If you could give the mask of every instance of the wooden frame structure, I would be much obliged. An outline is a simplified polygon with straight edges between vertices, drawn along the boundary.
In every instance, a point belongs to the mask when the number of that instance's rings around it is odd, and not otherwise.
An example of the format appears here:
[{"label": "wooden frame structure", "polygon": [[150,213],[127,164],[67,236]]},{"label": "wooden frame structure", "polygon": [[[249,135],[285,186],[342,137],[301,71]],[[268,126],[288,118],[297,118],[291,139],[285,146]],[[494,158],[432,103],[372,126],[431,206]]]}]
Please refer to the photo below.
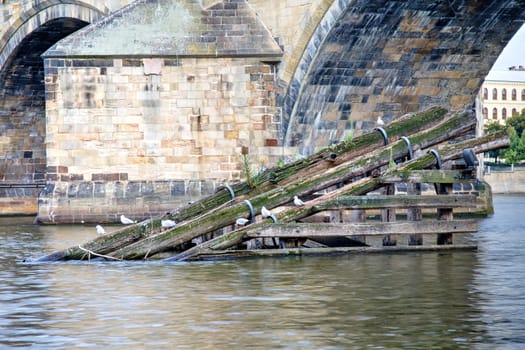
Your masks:
[{"label": "wooden frame structure", "polygon": [[[490,191],[467,194],[453,194],[452,184],[469,182],[481,187],[476,175],[475,154],[508,146],[509,139],[503,132],[475,138],[471,137],[477,122],[471,112],[450,113],[440,108],[398,118],[390,124],[373,132],[320,151],[307,158],[283,166],[270,169],[247,182],[223,186],[213,195],[160,217],[153,218],[98,237],[90,242],[41,257],[37,261],[83,260],[98,257],[115,260],[139,260],[162,259],[176,261],[231,257],[302,254],[323,254],[355,251],[364,252],[434,249],[473,249],[476,245],[453,242],[459,234],[477,232],[477,226],[474,220],[456,220],[452,214],[458,211],[491,212]],[[166,230],[161,229],[161,220],[167,217],[176,221],[177,225]],[[434,184],[435,194],[422,193],[421,183]],[[395,193],[398,182],[406,184],[407,194]],[[304,205],[293,206],[294,195],[304,199]],[[248,225],[235,225],[238,218],[248,219]],[[273,213],[268,217],[260,216],[264,207]]]}]

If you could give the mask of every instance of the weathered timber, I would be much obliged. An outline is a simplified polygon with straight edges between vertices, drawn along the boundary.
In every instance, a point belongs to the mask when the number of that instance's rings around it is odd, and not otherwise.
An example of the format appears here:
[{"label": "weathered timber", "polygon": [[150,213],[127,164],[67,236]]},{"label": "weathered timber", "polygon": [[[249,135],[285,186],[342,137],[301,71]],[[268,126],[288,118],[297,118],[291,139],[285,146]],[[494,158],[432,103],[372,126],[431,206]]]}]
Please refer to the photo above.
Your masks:
[{"label": "weathered timber", "polygon": [[[347,182],[383,166],[389,163],[393,154],[402,157],[406,157],[406,146],[404,141],[399,140],[386,147],[379,148],[363,156],[353,159],[341,164],[304,178],[300,178],[294,181],[282,185],[250,199],[256,213],[259,213],[262,206],[272,208],[283,205],[292,199],[294,195],[300,196],[322,190],[332,186]],[[207,215],[162,233],[149,237],[118,250],[110,255],[124,259],[142,259],[147,253],[150,257],[155,254],[175,247],[196,237],[220,228],[233,224],[238,217],[242,216],[246,217],[247,210],[245,204],[241,203],[225,208],[221,208],[213,211]],[[418,137],[423,138],[427,143],[431,143],[424,135],[431,139],[434,138],[443,142],[442,134],[455,135],[449,128],[452,123],[448,120],[436,127],[439,131],[434,128],[421,133]],[[463,135],[465,131],[465,124],[469,125],[471,129],[474,125],[471,115],[461,114],[453,118],[459,134]],[[374,185],[369,188],[364,188],[362,193],[366,193],[381,186],[379,179],[374,179]],[[443,124],[447,125],[446,129],[441,129]]]},{"label": "weathered timber", "polygon": [[330,247],[308,248],[294,248],[272,249],[240,250],[224,250],[206,251],[187,259],[188,261],[209,260],[213,260],[231,258],[279,257],[294,256],[323,255],[332,255],[372,253],[399,252],[428,252],[449,250],[458,251],[470,251],[477,250],[477,246],[465,244],[461,245],[454,245],[398,246],[372,247]]},{"label": "weathered timber", "polygon": [[[422,209],[416,206],[411,205],[407,210],[407,221],[422,221]],[[411,195],[420,196],[421,194],[421,183],[417,182],[408,182],[407,185],[407,195]],[[423,245],[423,237],[420,233],[416,233],[409,236],[408,239],[408,245]],[[472,204],[475,206],[476,201],[472,199]]]},{"label": "weathered timber", "polygon": [[470,183],[476,180],[475,178],[465,176],[463,172],[459,170],[449,170],[427,169],[422,170],[394,171],[387,176],[381,176],[381,182],[385,184],[405,182],[403,183]]},{"label": "weathered timber", "polygon": [[[289,222],[298,220],[304,217],[312,215],[325,209],[322,207],[328,205],[332,206],[339,196],[346,194],[361,195],[373,191],[381,186],[381,182],[379,177],[369,177],[355,181],[306,203],[305,207],[292,208],[278,215],[278,222]],[[461,158],[465,148],[472,148],[477,153],[485,152],[493,149],[497,149],[509,146],[509,139],[505,132],[500,132],[487,135],[481,137],[443,146],[440,150],[441,157],[443,161],[447,161]],[[192,256],[197,255],[214,250],[224,250],[235,246],[247,239],[247,234],[248,230],[254,231],[263,229],[269,223],[261,223],[252,225],[237,231],[230,232],[182,252],[166,260],[182,260],[191,259]],[[397,169],[403,171],[414,169],[419,169],[431,167],[435,164],[435,157],[431,154],[426,154],[421,157],[402,164]],[[385,175],[389,174],[388,170]]]},{"label": "weathered timber", "polygon": [[[453,188],[452,183],[435,183],[436,189],[436,193],[439,195],[448,195],[452,194]],[[438,220],[444,220],[449,221],[453,220],[453,209],[450,207],[446,208],[438,208],[437,211]],[[453,244],[453,237],[452,233],[442,233],[437,235],[437,244]]]},{"label": "weathered timber", "polygon": [[[396,221],[396,208],[382,208],[381,211],[381,218],[382,222],[392,222]],[[395,235],[388,234],[383,237],[383,246],[387,246],[396,245],[397,239]],[[395,184],[391,183],[384,186],[383,190],[387,196],[391,197],[395,195]],[[365,237],[365,241],[367,236],[361,235]]]},{"label": "weathered timber", "polygon": [[160,221],[149,219],[142,222],[124,227],[107,235],[101,235],[81,246],[75,246],[39,258],[37,261],[79,260],[85,259],[83,258],[87,256],[85,249],[94,253],[104,255],[132,243],[144,238],[160,229]]},{"label": "weathered timber", "polygon": [[333,201],[327,202],[320,205],[323,210],[358,209],[366,210],[371,209],[380,209],[384,208],[393,209],[401,209],[409,207],[424,208],[463,208],[476,206],[474,195],[452,195],[448,196],[440,195],[399,195],[395,196],[385,195],[377,195],[357,196],[343,195],[338,197]]},{"label": "weathered timber", "polygon": [[443,222],[436,220],[426,220],[417,222],[398,221],[394,222],[376,222],[354,223],[294,223],[276,224],[266,227],[262,230],[255,231],[251,230],[246,234],[247,238],[282,237],[314,237],[337,236],[366,236],[405,235],[417,233],[424,234],[453,233],[472,233],[478,230],[477,221],[473,220],[454,220]]}]

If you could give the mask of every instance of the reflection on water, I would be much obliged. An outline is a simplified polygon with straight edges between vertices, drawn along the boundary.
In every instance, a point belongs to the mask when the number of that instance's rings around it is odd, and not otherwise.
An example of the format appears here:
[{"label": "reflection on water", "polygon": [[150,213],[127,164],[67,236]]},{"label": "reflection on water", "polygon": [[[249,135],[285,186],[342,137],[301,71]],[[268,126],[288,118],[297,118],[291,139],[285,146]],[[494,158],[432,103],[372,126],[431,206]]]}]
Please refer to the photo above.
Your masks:
[{"label": "reflection on water", "polygon": [[170,263],[112,262],[31,264],[22,262],[23,258],[36,257],[69,246],[79,244],[96,235],[94,227],[33,226],[29,219],[0,219],[0,240],[3,253],[0,257],[0,344],[4,347],[69,349],[73,348],[152,349],[221,349],[234,348],[279,349],[518,349],[525,346],[525,301],[522,293],[525,287],[524,240],[516,218],[525,208],[525,200],[518,197],[496,197],[496,215],[480,223],[480,248],[477,252],[416,253],[217,261],[213,262]]}]

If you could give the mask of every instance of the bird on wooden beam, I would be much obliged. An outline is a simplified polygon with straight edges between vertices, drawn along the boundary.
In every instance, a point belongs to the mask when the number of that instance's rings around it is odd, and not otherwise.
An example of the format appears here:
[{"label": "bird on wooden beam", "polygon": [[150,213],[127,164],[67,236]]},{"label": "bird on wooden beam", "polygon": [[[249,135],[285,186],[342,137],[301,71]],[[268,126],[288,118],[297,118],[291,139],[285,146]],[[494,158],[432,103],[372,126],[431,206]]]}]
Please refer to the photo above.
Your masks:
[{"label": "bird on wooden beam", "polygon": [[173,220],[167,219],[163,219],[165,220],[161,220],[161,226],[163,229],[167,229],[172,228],[176,226],[176,222]]},{"label": "bird on wooden beam", "polygon": [[106,234],[106,232],[104,228],[100,225],[96,225],[96,228],[97,234],[101,235]]},{"label": "bird on wooden beam", "polygon": [[299,196],[294,196],[294,200],[293,202],[295,206],[303,206],[305,203],[299,198],[297,197]]},{"label": "bird on wooden beam", "polygon": [[121,223],[126,225],[135,223],[136,222],[132,220],[123,215],[121,215],[120,218]]},{"label": "bird on wooden beam", "polygon": [[236,225],[239,226],[243,226],[247,225],[250,221],[249,219],[243,218],[238,218],[236,221]]},{"label": "bird on wooden beam", "polygon": [[265,218],[269,217],[273,214],[264,206],[261,209],[261,215]]}]

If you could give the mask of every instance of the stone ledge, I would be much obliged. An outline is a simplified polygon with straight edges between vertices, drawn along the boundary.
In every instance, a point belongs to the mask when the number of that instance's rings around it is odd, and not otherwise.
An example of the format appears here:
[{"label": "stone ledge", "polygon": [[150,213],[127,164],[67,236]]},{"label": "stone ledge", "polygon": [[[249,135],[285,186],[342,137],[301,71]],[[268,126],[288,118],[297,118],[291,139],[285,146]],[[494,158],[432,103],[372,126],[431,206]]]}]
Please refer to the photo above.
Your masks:
[{"label": "stone ledge", "polygon": [[[38,211],[36,221],[41,224],[108,223],[118,223],[120,215],[123,214],[136,220],[141,220],[170,211],[213,193],[217,187],[223,183],[213,180],[184,180],[131,181],[87,181],[49,182],[40,192],[38,199]],[[100,174],[110,176],[105,178],[114,178],[114,174]]]}]

